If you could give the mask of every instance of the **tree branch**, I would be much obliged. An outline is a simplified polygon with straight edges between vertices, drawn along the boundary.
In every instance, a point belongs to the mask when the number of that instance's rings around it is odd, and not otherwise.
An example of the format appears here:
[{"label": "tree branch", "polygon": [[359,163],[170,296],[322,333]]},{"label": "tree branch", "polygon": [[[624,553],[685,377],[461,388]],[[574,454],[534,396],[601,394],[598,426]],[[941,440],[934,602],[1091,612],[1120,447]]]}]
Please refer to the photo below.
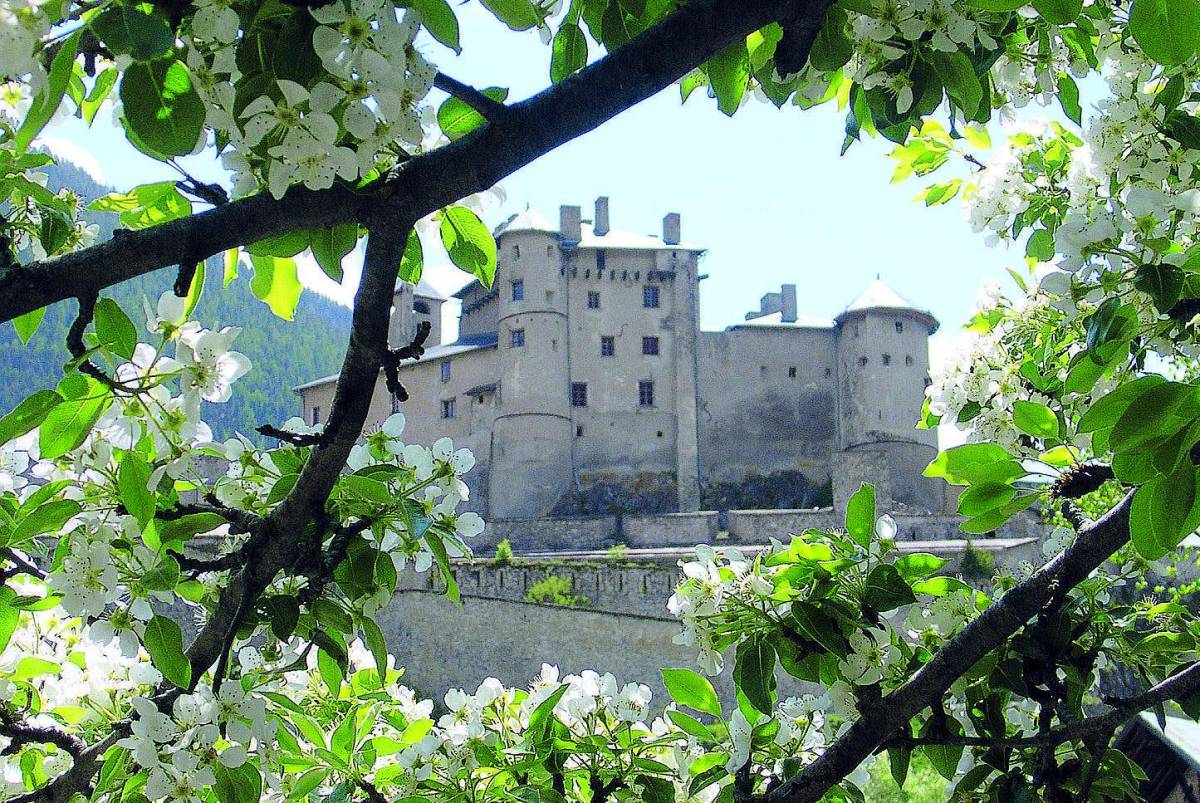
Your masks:
[{"label": "tree branch", "polygon": [[435,76],[433,86],[464,102],[490,122],[499,122],[509,109],[504,104],[487,96],[480,91],[449,76],[439,71]]},{"label": "tree branch", "polygon": [[343,223],[398,219],[417,220],[466,196],[493,186],[497,181],[663,89],[731,43],[785,15],[818,18],[825,8],[820,0],[797,3],[793,0],[695,0],[597,62],[525,101],[507,106],[502,120],[489,124],[446,146],[408,160],[387,177],[357,192],[340,186],[317,192],[294,186],[279,201],[264,193],[147,229],[120,233],[108,241],[76,252],[0,272],[0,322],[89,290],[93,291],[188,260],[201,260],[233,247],[304,228],[321,228]]},{"label": "tree branch", "polygon": [[873,713],[854,722],[820,757],[764,796],[770,802],[813,803],[902,728],[934,699],[940,699],[953,682],[1032,619],[1053,597],[1057,589],[1073,588],[1129,540],[1129,512],[1133,496],[1132,492],[1100,519],[1083,530],[1074,544],[1006,594],[939,649],[932,659],[896,690],[884,697]]}]

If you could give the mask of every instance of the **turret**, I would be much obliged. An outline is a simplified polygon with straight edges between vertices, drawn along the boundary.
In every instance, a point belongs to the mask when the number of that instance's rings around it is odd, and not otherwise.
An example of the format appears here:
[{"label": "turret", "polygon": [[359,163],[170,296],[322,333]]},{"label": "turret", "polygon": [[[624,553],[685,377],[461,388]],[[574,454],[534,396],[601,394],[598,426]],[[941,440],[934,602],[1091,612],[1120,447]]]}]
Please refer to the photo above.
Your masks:
[{"label": "turret", "polygon": [[412,339],[419,324],[428,321],[431,325],[431,332],[425,343],[427,348],[442,343],[442,325],[441,318],[442,304],[447,300],[426,281],[422,279],[416,286],[401,280],[397,282],[393,296],[393,303],[389,327],[389,347],[398,348],[408,344]]},{"label": "turret", "polygon": [[843,497],[860,479],[889,485],[891,499],[940,513],[944,505],[944,490],[941,485],[920,477],[924,468],[937,452],[937,431],[915,429],[929,373],[928,339],[939,327],[932,314],[913,305],[877,278],[836,320],[838,389],[837,399],[839,448],[847,452],[872,452],[843,461],[847,464],[863,464],[866,474],[879,473],[878,479],[865,475],[835,491],[835,497]]},{"label": "turret", "polygon": [[498,232],[498,318],[499,404],[494,425],[489,497],[490,515],[498,519],[521,519],[547,515],[572,485],[570,395],[568,363],[567,276],[562,264],[559,233],[534,213],[527,212],[510,219]]}]

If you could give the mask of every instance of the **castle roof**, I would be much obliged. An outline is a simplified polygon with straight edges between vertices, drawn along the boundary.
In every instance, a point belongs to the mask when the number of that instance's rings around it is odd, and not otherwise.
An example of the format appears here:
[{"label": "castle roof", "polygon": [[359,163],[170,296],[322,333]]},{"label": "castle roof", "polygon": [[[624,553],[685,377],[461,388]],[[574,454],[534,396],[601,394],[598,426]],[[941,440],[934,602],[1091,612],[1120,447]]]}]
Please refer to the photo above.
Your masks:
[{"label": "castle roof", "polygon": [[[441,302],[447,301],[447,298],[437,291],[425,278],[421,278],[415,288],[413,296]],[[402,279],[398,279],[396,285],[397,291],[403,284],[410,284]]]},{"label": "castle roof", "polygon": [[747,319],[743,322],[727,327],[729,330],[747,328],[772,327],[805,328],[819,328],[828,329],[833,327],[835,323],[831,319],[812,316],[798,315],[795,321],[783,321],[783,312],[778,311]]},{"label": "castle roof", "polygon": [[[450,357],[469,352],[496,347],[498,342],[498,335],[495,331],[476,335],[462,337],[453,343],[437,345],[426,350],[423,355],[417,362],[421,363]],[[304,390],[334,382],[339,378],[337,373],[293,387],[292,391],[298,393]],[[414,363],[404,363],[409,366]]]},{"label": "castle roof", "polygon": [[882,280],[877,278],[834,320],[839,324],[850,314],[872,310],[884,310],[904,312],[924,320],[935,331],[938,327],[938,321],[930,312],[917,306],[900,295]]},{"label": "castle roof", "polygon": [[[705,251],[702,247],[690,243],[665,244],[658,235],[645,235],[626,230],[612,229],[602,235],[595,235],[592,221],[584,220],[581,224],[581,240],[573,247],[580,248],[596,248],[630,250],[660,250],[667,249],[683,251]],[[497,238],[507,233],[532,231],[560,235],[559,229],[534,210],[525,210],[510,217],[495,229],[494,234]]]}]

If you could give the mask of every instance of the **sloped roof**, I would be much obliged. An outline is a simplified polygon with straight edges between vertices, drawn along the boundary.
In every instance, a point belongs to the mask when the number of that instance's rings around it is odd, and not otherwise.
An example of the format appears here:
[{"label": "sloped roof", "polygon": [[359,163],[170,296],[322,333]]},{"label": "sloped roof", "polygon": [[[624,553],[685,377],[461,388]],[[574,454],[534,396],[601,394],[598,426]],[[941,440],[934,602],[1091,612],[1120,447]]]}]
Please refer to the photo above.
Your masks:
[{"label": "sloped roof", "polygon": [[537,212],[529,209],[511,216],[503,223],[498,226],[494,233],[497,237],[504,233],[520,231],[534,231],[558,234],[559,228],[553,225]]},{"label": "sloped roof", "polygon": [[[437,345],[427,349],[421,358],[415,362],[421,363],[450,357],[469,352],[496,347],[498,342],[498,333],[491,332],[461,338],[453,343]],[[339,374],[333,374],[316,380],[293,387],[293,392],[298,393],[304,390],[337,381]],[[402,364],[402,366],[415,364],[411,362]]]},{"label": "sloped roof", "polygon": [[747,319],[743,322],[727,327],[731,329],[765,327],[825,328],[832,328],[834,324],[833,320],[814,316],[798,315],[795,321],[789,322],[782,321],[782,312],[778,311]]},{"label": "sloped roof", "polygon": [[938,322],[930,312],[917,306],[903,297],[883,281],[877,278],[834,320],[839,322],[851,313],[872,310],[888,310],[908,312],[925,320],[935,331],[938,327]]},{"label": "sloped roof", "polygon": [[[702,247],[690,243],[670,244],[663,243],[659,235],[645,235],[626,230],[610,229],[605,235],[595,235],[592,221],[584,220],[581,223],[581,240],[574,246],[580,248],[598,248],[632,250],[654,250],[667,249],[689,251],[704,251]],[[559,229],[536,211],[527,210],[513,215],[495,229],[494,236],[499,237],[507,233],[530,231],[549,233],[559,235]]]},{"label": "sloped roof", "polygon": [[[414,296],[437,301],[445,301],[448,299],[434,288],[425,278],[421,278],[415,288],[414,292]],[[410,283],[398,278],[396,285],[397,291],[401,286]]]}]

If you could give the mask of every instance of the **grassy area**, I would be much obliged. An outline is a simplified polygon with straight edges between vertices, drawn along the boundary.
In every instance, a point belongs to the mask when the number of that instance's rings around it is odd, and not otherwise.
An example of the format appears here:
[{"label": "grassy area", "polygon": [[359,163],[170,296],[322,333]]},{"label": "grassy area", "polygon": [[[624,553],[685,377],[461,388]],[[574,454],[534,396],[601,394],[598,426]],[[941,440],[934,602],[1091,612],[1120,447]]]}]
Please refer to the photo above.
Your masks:
[{"label": "grassy area", "polygon": [[913,756],[903,790],[898,787],[891,775],[886,755],[879,756],[871,767],[871,780],[864,791],[868,803],[945,803],[947,796],[947,782],[933,767],[924,756],[918,753]]}]

